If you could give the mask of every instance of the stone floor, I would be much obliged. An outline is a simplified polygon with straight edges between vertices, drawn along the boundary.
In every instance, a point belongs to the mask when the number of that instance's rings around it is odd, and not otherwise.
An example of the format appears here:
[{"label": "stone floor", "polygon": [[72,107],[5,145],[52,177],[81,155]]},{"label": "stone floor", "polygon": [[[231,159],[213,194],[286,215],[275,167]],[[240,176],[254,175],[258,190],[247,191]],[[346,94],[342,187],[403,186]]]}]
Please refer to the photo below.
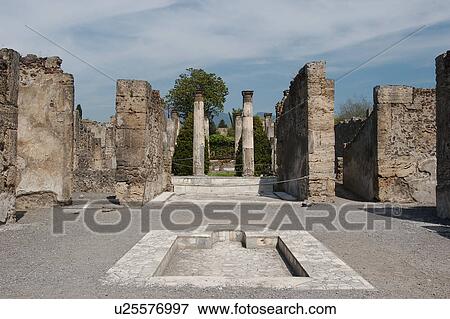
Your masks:
[{"label": "stone floor", "polygon": [[289,277],[291,274],[285,264],[277,250],[272,248],[247,249],[243,247],[241,242],[233,241],[223,241],[215,243],[211,249],[196,249],[188,248],[178,250],[173,257],[169,265],[163,274],[165,276],[207,276],[237,278],[270,277]]},{"label": "stone floor", "polygon": [[[0,295],[4,298],[215,298],[427,298],[450,298],[450,222],[435,218],[435,207],[412,207],[405,209],[401,215],[380,217],[392,223],[392,230],[378,229],[373,230],[347,231],[340,228],[332,232],[318,227],[307,233],[330,252],[369,282],[376,289],[316,289],[306,290],[295,287],[273,288],[222,285],[202,287],[177,283],[177,277],[162,277],[174,279],[173,285],[161,286],[133,286],[104,284],[103,280],[107,272],[131,251],[147,234],[141,230],[144,218],[157,225],[162,215],[156,211],[148,214],[133,210],[129,227],[118,234],[99,234],[88,230],[83,222],[82,204],[67,208],[68,214],[78,218],[74,221],[66,223],[63,235],[52,234],[52,209],[39,209],[28,212],[15,224],[0,226]],[[267,203],[266,209],[270,213],[285,202],[272,197],[233,196],[219,200],[258,203]],[[202,206],[219,199],[206,196],[183,198],[173,196],[168,201],[172,203],[187,201]],[[103,223],[117,223],[117,216],[114,212],[115,205],[111,204],[97,215],[97,219]],[[364,204],[344,193],[332,201],[338,206],[349,204]],[[378,214],[377,210],[367,210],[362,207],[350,217],[356,221]],[[311,207],[305,207],[297,214],[301,217],[310,213]]]}]

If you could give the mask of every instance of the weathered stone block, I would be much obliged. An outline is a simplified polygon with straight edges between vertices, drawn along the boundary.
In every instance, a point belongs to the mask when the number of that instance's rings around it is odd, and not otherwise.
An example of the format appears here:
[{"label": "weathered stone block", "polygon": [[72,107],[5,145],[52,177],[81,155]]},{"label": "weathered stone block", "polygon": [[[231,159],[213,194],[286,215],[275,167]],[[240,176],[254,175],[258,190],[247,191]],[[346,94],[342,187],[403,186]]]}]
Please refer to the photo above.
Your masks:
[{"label": "weathered stone block", "polygon": [[384,103],[393,104],[406,104],[413,105],[413,92],[414,88],[407,86],[397,86],[391,85],[393,86],[378,86],[374,88],[374,100],[375,104],[386,104]]}]

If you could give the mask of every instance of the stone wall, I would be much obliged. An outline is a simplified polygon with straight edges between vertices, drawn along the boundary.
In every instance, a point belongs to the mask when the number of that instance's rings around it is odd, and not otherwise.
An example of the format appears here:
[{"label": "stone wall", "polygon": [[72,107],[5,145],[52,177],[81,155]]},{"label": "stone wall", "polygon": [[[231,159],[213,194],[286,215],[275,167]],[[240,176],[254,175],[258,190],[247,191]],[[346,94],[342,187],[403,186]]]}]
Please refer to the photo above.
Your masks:
[{"label": "stone wall", "polygon": [[19,63],[20,55],[15,51],[8,49],[1,49],[0,52],[0,224],[10,221],[14,221],[15,211],[16,162],[17,146],[17,128],[18,124],[17,113],[18,88],[19,82]]},{"label": "stone wall", "polygon": [[[373,200],[397,202],[416,202],[433,204],[435,200],[436,170],[436,156],[435,89],[423,89],[404,86],[379,86],[374,88],[374,110],[369,123],[362,128],[353,142],[345,149],[344,162],[344,186],[367,200]],[[370,144],[376,145],[375,150]]]},{"label": "stone wall", "polygon": [[73,192],[89,192],[114,193],[115,189],[115,171],[116,167],[115,148],[115,130],[114,123],[101,123],[80,118],[79,112],[75,111],[74,128],[74,165]]},{"label": "stone wall", "polygon": [[377,181],[377,142],[376,137],[377,121],[377,112],[372,112],[351,142],[346,144],[343,154],[343,183],[345,187],[366,200],[371,200],[375,198],[376,194],[375,190]]},{"label": "stone wall", "polygon": [[326,79],[325,68],[325,62],[312,62],[305,65],[291,83],[289,93],[285,95],[283,106],[279,108],[280,114],[276,124],[278,177],[279,181],[292,180],[281,184],[279,189],[295,196],[300,200],[310,199],[317,201],[322,201],[334,195],[334,81]]},{"label": "stone wall", "polygon": [[167,184],[170,183],[170,178],[167,177],[167,171],[164,165],[164,145],[163,138],[165,127],[164,103],[160,96],[160,92],[156,90],[152,90],[151,106],[147,113],[146,158],[145,166],[148,173],[145,188],[144,201],[149,201],[167,189]]},{"label": "stone wall", "polygon": [[436,190],[437,194],[437,212],[439,217],[446,218],[450,218],[450,50],[436,58],[436,85],[437,103],[436,107],[437,131],[437,186]]},{"label": "stone wall", "polygon": [[28,55],[20,59],[20,82],[18,100],[18,143],[17,150],[18,154],[17,199],[17,209],[26,209],[35,207],[50,206],[58,202],[63,203],[70,202],[72,190],[73,148],[74,81],[72,75],[64,73],[61,67],[62,60],[57,57],[40,58],[33,55]]},{"label": "stone wall", "polygon": [[365,120],[358,118],[350,118],[352,119],[343,120],[338,123],[334,126],[335,134],[335,174],[336,180],[342,181],[343,175],[343,164],[344,144],[351,142],[358,132],[363,125]]},{"label": "stone wall", "polygon": [[119,200],[127,202],[146,202],[165,188],[163,176],[164,170],[163,140],[164,118],[162,105],[157,92],[153,93],[150,85],[147,81],[131,80],[118,80],[116,96],[116,158],[117,162],[116,179],[116,195]]}]

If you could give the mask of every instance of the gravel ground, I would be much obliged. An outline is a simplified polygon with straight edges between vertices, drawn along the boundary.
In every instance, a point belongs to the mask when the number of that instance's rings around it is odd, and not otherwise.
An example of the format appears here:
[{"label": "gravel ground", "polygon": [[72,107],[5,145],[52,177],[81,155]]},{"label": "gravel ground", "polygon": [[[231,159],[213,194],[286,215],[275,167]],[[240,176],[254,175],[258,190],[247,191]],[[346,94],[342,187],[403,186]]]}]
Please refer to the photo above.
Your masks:
[{"label": "gravel ground", "polygon": [[[50,209],[42,209],[29,212],[15,224],[0,226],[0,274],[0,297],[5,298],[450,298],[450,226],[445,222],[432,217],[433,208],[409,208],[398,218],[392,218],[392,230],[360,231],[326,231],[319,227],[310,233],[320,241],[373,285],[377,291],[352,290],[326,291],[301,291],[290,289],[247,289],[228,287],[209,289],[197,289],[189,286],[144,288],[108,286],[100,283],[107,270],[145,235],[140,231],[141,215],[133,212],[130,228],[118,234],[99,234],[91,232],[83,225],[79,207],[74,207],[72,211],[78,220],[67,224],[64,235],[52,235],[52,214]],[[107,207],[96,218],[102,223],[117,221],[117,215]],[[361,211],[351,217],[356,221],[372,213]],[[182,200],[193,200],[193,198],[174,197],[169,201],[176,203]],[[273,208],[284,203],[271,198],[270,204]],[[201,201],[202,205],[213,199],[202,196]],[[336,204],[340,205],[350,201],[337,198]],[[247,201],[264,201],[260,198],[243,198]],[[159,219],[158,214],[152,213],[151,219]]]}]

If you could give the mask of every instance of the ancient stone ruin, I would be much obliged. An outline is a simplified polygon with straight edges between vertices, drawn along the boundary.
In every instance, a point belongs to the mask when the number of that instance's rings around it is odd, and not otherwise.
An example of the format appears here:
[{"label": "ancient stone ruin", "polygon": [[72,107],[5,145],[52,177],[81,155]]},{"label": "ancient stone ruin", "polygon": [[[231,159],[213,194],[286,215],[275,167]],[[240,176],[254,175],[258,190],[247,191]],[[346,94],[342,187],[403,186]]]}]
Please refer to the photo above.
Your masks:
[{"label": "ancient stone ruin", "polygon": [[71,74],[64,73],[61,67],[62,60],[57,57],[41,58],[34,55],[28,55],[20,59],[20,80],[18,100],[18,128],[17,163],[18,167],[17,184],[17,209],[23,209],[52,206],[57,203],[67,203],[71,201],[72,188],[73,150],[73,122],[74,100],[74,80]]},{"label": "ancient stone ruin", "polygon": [[164,162],[164,180],[163,184],[167,185],[167,189],[171,188],[171,180],[172,160],[175,149],[177,143],[177,139],[181,126],[179,116],[176,111],[171,111],[170,116],[164,121],[165,129],[164,127],[163,138]]},{"label": "ancient stone ruin", "polygon": [[436,103],[437,137],[437,186],[436,190],[437,200],[437,215],[443,218],[450,218],[450,50],[436,58],[436,91],[437,99]]},{"label": "ancient stone ruin", "polygon": [[235,155],[238,151],[239,143],[241,139],[242,135],[242,113],[240,112],[234,112],[233,115],[234,119],[234,123],[235,141]]},{"label": "ancient stone ruin", "polygon": [[367,200],[373,200],[397,202],[412,202],[435,203],[436,167],[436,146],[435,141],[436,131],[435,110],[436,106],[434,89],[424,89],[405,86],[376,86],[374,90],[374,106],[373,111],[351,143],[347,144],[344,151],[344,186],[348,189]]},{"label": "ancient stone ruin", "polygon": [[[73,193],[104,193],[116,196],[121,202],[144,204],[164,191],[176,188],[171,171],[173,157],[181,124],[177,112],[164,113],[164,101],[146,80],[118,80],[116,91],[116,113],[109,122],[102,123],[82,118],[79,111],[74,111],[74,76],[63,72],[59,57],[21,56],[13,50],[1,49],[0,54],[0,223],[14,220],[15,211],[71,203]],[[272,118],[272,113],[264,113],[264,130],[271,143],[272,171],[276,173],[278,190],[290,194],[299,200],[326,201],[335,196],[335,180],[343,180],[344,187],[367,201],[437,204],[438,216],[448,218],[450,214],[450,107],[450,56],[448,52],[436,58],[436,90],[401,86],[378,86],[374,88],[374,107],[366,120],[354,118],[334,124],[334,82],[326,78],[325,62],[312,62],[305,65],[283,93],[283,98],[276,106],[276,122]],[[252,186],[252,194],[263,193],[260,189],[273,189],[273,177],[268,177],[268,185],[255,185],[255,157],[253,129],[253,91],[243,91],[243,113],[234,113],[235,154],[241,140],[243,177],[238,184],[232,177],[225,181],[244,193]],[[209,139],[209,119],[205,114],[203,92],[196,92],[194,105],[193,168],[198,182],[206,181],[204,155]],[[214,179],[207,191],[228,193],[229,189],[220,189],[226,179]]]},{"label": "ancient stone ruin", "polygon": [[306,64],[291,83],[288,96],[285,94],[283,105],[279,107],[277,123],[277,155],[278,177],[279,181],[284,181],[280,185],[281,190],[290,194],[301,200],[307,199],[316,200],[324,200],[328,197],[334,196],[335,183],[334,178],[334,81],[326,79],[325,62],[312,62]]},{"label": "ancient stone ruin", "polygon": [[203,93],[200,91],[196,91],[194,99],[194,109],[193,114],[194,118],[193,137],[193,175],[197,176],[201,176],[205,174],[205,161],[204,163],[205,155],[205,121],[204,108]]},{"label": "ancient stone ruin", "polygon": [[115,190],[115,174],[116,166],[115,143],[115,126],[114,119],[108,123],[101,123],[81,118],[79,112],[75,110],[74,119],[74,161],[73,192],[92,192],[113,194]]},{"label": "ancient stone ruin", "polygon": [[242,123],[242,147],[243,169],[242,176],[254,176],[255,171],[254,154],[254,148],[253,125],[253,91],[242,91],[243,100]]},{"label": "ancient stone ruin", "polygon": [[264,130],[270,142],[271,148],[271,160],[272,158],[271,167],[271,171],[275,173],[275,161],[276,155],[275,157],[276,148],[275,127],[272,116],[272,113],[264,113]]},{"label": "ancient stone ruin", "polygon": [[20,55],[13,50],[7,49],[1,49],[0,52],[0,224],[14,219],[15,215],[15,201],[16,171],[17,131],[18,123],[17,116],[18,112],[17,107],[19,75],[19,63]]},{"label": "ancient stone ruin", "polygon": [[118,80],[116,98],[116,159],[117,163],[116,178],[116,195],[119,200],[126,202],[146,202],[165,189],[164,180],[164,117],[159,92],[153,92],[149,83],[145,81],[135,80]]},{"label": "ancient stone ruin", "polygon": [[334,126],[335,136],[335,172],[336,180],[342,182],[343,178],[343,160],[344,148],[345,144],[350,143],[357,134],[363,125],[365,121],[364,119],[356,118],[352,118],[348,120],[343,120],[338,123]]}]

